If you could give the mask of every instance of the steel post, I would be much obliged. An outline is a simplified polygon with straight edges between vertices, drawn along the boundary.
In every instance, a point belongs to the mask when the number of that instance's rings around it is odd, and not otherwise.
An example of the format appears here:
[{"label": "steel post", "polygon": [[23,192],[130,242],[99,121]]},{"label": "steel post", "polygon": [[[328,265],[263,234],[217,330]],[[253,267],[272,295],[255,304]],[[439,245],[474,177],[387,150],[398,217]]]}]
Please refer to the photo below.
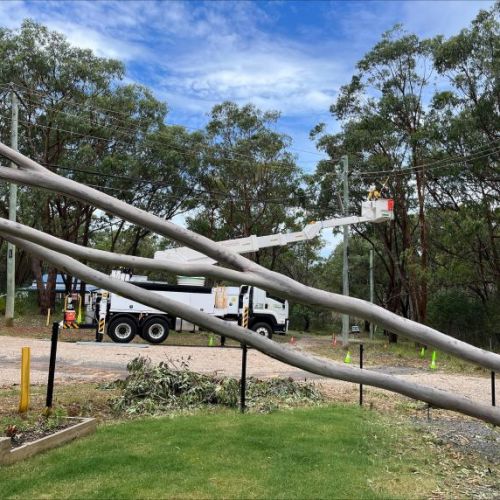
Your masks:
[{"label": "steel post", "polygon": [[54,322],[52,327],[51,346],[49,366],[48,380],[47,384],[46,407],[49,411],[52,407],[53,395],[54,380],[58,338],[59,330],[59,324],[56,322]]},{"label": "steel post", "polygon": [[244,342],[242,345],[242,367],[241,371],[240,392],[240,412],[243,413],[245,412],[246,405],[245,405],[246,387],[246,379],[247,357],[247,346]]}]

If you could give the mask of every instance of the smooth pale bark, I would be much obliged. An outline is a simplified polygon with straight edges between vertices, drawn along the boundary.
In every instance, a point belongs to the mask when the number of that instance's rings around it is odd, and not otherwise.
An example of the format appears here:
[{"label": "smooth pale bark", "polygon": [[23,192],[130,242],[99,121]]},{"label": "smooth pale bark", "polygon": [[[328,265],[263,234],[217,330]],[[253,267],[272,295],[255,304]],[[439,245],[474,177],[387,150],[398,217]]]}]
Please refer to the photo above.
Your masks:
[{"label": "smooth pale bark", "polygon": [[110,252],[84,247],[74,243],[66,241],[16,222],[0,217],[0,234],[10,235],[27,240],[53,250],[76,258],[107,265],[127,267],[137,269],[162,271],[189,276],[208,276],[217,279],[239,282],[244,279],[253,281],[249,284],[257,286],[265,286],[268,281],[258,276],[254,276],[250,273],[246,273],[209,264],[189,264],[161,259],[154,259]]},{"label": "smooth pale bark", "polygon": [[426,326],[398,316],[380,307],[358,299],[343,296],[308,287],[282,275],[268,270],[202,236],[134,207],[103,193],[52,173],[37,163],[0,142],[0,153],[22,168],[15,170],[0,166],[0,177],[16,183],[40,187],[61,193],[93,205],[153,231],[173,239],[207,255],[230,267],[251,275],[249,280],[244,279],[240,282],[252,284],[252,278],[259,277],[267,281],[262,287],[290,300],[297,302],[324,307],[370,321],[390,331],[412,339],[423,344],[429,345],[495,371],[500,371],[500,356],[455,339]]},{"label": "smooth pale bark", "polygon": [[315,374],[355,383],[360,383],[396,392],[409,397],[427,402],[434,407],[456,411],[500,426],[500,409],[475,402],[467,398],[440,390],[404,381],[392,376],[318,359],[290,349],[251,331],[209,315],[189,306],[137,287],[130,283],[115,279],[82,264],[74,259],[32,243],[8,235],[6,239],[50,263],[61,270],[104,289],[198,324],[206,329],[231,338],[239,342],[247,344],[276,359]]}]

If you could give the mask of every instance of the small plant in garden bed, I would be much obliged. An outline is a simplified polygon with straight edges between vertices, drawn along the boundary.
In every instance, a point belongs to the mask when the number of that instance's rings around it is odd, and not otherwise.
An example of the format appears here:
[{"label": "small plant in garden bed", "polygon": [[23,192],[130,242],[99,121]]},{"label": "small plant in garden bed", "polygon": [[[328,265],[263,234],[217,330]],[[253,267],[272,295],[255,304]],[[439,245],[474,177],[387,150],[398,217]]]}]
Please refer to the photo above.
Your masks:
[{"label": "small plant in garden bed", "polygon": [[52,434],[70,426],[75,423],[67,419],[66,415],[60,412],[54,414],[49,416],[39,415],[33,415],[5,417],[1,420],[3,435],[11,438],[12,447],[17,447],[29,442],[33,441]]},{"label": "small plant in garden bed", "polygon": [[[119,414],[154,414],[174,410],[192,409],[207,406],[237,407],[240,393],[240,382],[234,378],[200,374],[188,370],[188,360],[162,362],[155,366],[148,358],[137,357],[128,364],[129,374],[125,380],[114,382],[113,385],[121,389],[121,395],[114,399],[112,403],[113,409]],[[276,378],[267,380],[247,379],[246,406],[254,411],[270,411],[279,407],[318,403],[323,401],[322,395],[312,383],[297,383],[291,379]]]}]

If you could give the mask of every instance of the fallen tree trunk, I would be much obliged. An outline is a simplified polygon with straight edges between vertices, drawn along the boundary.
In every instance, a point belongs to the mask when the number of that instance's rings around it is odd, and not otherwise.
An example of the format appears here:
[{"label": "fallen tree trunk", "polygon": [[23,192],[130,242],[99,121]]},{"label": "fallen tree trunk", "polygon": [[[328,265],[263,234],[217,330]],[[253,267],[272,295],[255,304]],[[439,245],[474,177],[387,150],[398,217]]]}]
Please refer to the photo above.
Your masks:
[{"label": "fallen tree trunk", "polygon": [[87,282],[155,308],[190,321],[218,334],[227,336],[239,342],[247,344],[276,359],[315,374],[355,383],[369,385],[396,392],[409,397],[427,402],[434,407],[456,411],[500,426],[500,410],[444,391],[404,381],[392,376],[363,369],[341,365],[311,357],[285,347],[253,332],[202,312],[192,307],[145,290],[123,281],[112,278],[81,263],[72,258],[15,237],[7,236],[6,239],[36,256],[45,260],[62,271],[67,272]]},{"label": "fallen tree trunk", "polygon": [[[385,329],[416,341],[421,344],[434,346],[439,349],[494,371],[500,371],[500,356],[458,340],[429,327],[401,317],[380,307],[362,300],[335,294],[306,286],[278,273],[268,270],[204,237],[127,204],[110,196],[66,178],[61,177],[51,172],[15,151],[0,143],[0,153],[17,163],[21,168],[15,169],[0,167],[0,177],[21,184],[29,185],[55,191],[91,204],[139,225],[147,227],[153,231],[176,240],[215,259],[240,272],[237,279],[240,283],[255,284],[275,293],[284,298],[306,304],[320,306],[367,320]],[[29,169],[23,171],[22,167]]]},{"label": "fallen tree trunk", "polygon": [[103,288],[188,320],[207,329],[253,346],[269,356],[319,375],[375,386],[428,402],[433,406],[458,411],[496,424],[500,424],[500,412],[495,408],[478,404],[466,398],[435,389],[406,382],[391,376],[319,360],[287,349],[261,336],[177,302],[151,293],[119,280],[115,280],[55,251],[62,252],[81,258],[116,265],[128,265],[150,269],[162,269],[185,274],[201,274],[256,285],[298,302],[322,306],[369,320],[385,328],[423,343],[429,344],[496,371],[500,370],[500,356],[466,344],[420,324],[405,319],[367,302],[307,287],[284,276],[268,270],[204,237],[128,205],[105,194],[54,174],[38,164],[0,143],[0,153],[21,166],[19,170],[0,167],[0,177],[18,183],[53,190],[88,203],[189,246],[232,268],[199,265],[185,266],[176,263],[112,254],[81,247],[62,241],[21,225],[1,220],[0,231],[15,244],[42,258],[62,270]]}]

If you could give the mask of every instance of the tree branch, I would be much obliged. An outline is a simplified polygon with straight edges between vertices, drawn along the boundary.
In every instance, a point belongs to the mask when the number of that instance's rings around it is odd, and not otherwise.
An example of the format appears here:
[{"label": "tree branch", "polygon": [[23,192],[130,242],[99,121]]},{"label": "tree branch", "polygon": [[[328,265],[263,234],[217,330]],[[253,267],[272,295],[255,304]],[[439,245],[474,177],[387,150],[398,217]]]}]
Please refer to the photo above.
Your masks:
[{"label": "tree branch", "polygon": [[[308,287],[278,273],[269,270],[221,246],[207,238],[127,204],[110,196],[66,178],[61,177],[39,166],[39,169],[29,171],[0,167],[0,177],[16,183],[40,187],[58,192],[93,205],[165,236],[169,237],[230,267],[243,272],[244,278],[240,282],[253,284],[253,280],[246,280],[247,273],[263,278],[265,282],[264,289],[272,291],[284,298],[297,302],[329,308],[341,313],[365,319],[378,325],[387,330],[412,339],[426,345],[430,345],[494,371],[500,372],[500,356],[455,339],[427,326],[401,317],[382,308],[359,299],[339,295]],[[16,163],[21,167],[31,168],[32,161],[0,142],[0,153]]]},{"label": "tree branch", "polygon": [[256,333],[207,314],[187,305],[147,291],[135,286],[130,283],[115,279],[86,266],[71,258],[18,238],[8,236],[7,240],[50,263],[64,272],[68,272],[86,282],[147,305],[190,321],[218,334],[227,336],[239,342],[248,344],[275,359],[316,374],[355,383],[360,383],[396,392],[412,398],[428,402],[434,407],[457,411],[478,418],[496,425],[500,425],[500,410],[451,393],[401,380],[393,376],[358,368],[341,365],[311,357],[283,346]]}]

